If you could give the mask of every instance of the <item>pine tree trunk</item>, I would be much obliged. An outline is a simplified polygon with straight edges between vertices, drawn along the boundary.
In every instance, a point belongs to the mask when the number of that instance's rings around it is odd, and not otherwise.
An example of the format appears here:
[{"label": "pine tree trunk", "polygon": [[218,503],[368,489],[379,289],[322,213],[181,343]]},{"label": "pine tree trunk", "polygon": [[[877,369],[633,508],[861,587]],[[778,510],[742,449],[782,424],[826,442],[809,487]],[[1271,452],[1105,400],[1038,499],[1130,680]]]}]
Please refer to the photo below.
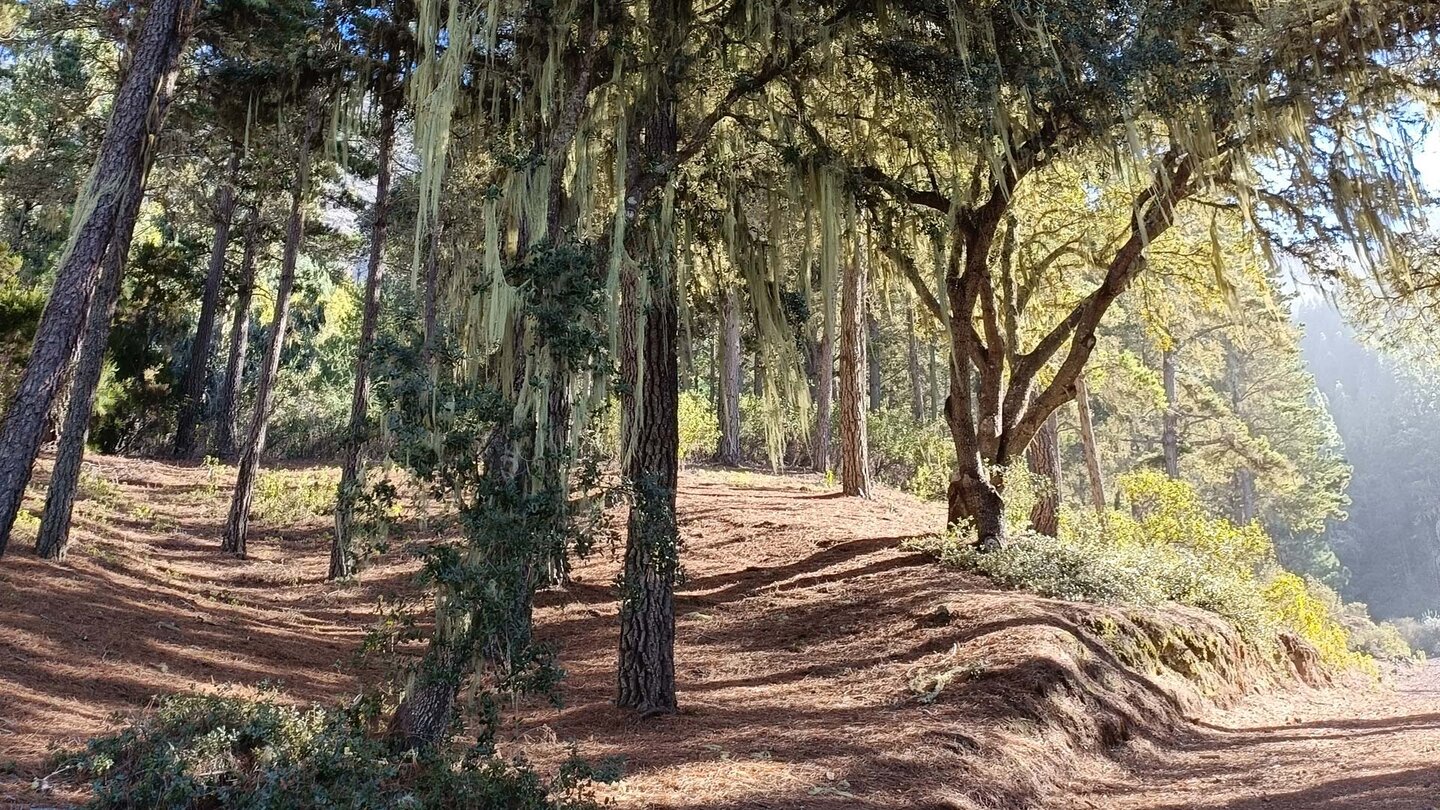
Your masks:
[{"label": "pine tree trunk", "polygon": [[1031,528],[1038,533],[1052,537],[1058,537],[1061,485],[1061,463],[1057,414],[1052,413],[1027,449],[1027,466],[1041,488],[1036,494],[1036,500],[1030,515]]},{"label": "pine tree trunk", "polygon": [[925,420],[925,407],[924,380],[921,368],[915,318],[913,307],[907,307],[907,365],[910,378],[910,395],[912,416],[915,422],[919,423]]},{"label": "pine tree trunk", "polygon": [[1166,404],[1166,408],[1163,416],[1162,437],[1162,447],[1166,474],[1173,479],[1178,479],[1180,475],[1179,460],[1179,434],[1178,429],[1179,409],[1176,373],[1176,359],[1173,351],[1168,349],[1162,353],[1162,379]]},{"label": "pine tree trunk", "polygon": [[866,371],[868,382],[868,409],[873,412],[881,410],[882,405],[883,388],[882,381],[881,367],[878,357],[878,348],[881,342],[881,333],[878,321],[872,313],[866,315],[867,335],[865,343],[866,363]]},{"label": "pine tree trunk", "polygon": [[89,308],[102,271],[102,261],[115,235],[126,195],[138,192],[142,181],[141,158],[149,132],[159,132],[165,105],[156,102],[169,95],[174,82],[179,53],[188,37],[197,0],[153,0],[149,6],[130,62],[121,79],[96,161],[75,205],[69,240],[61,256],[50,296],[37,327],[26,366],[0,430],[0,551],[2,555],[20,508],[57,391],[87,323]]},{"label": "pine tree trunk", "polygon": [[173,451],[178,458],[191,458],[195,449],[195,434],[201,411],[200,407],[208,381],[212,342],[225,272],[225,262],[235,204],[234,180],[239,170],[241,154],[237,151],[229,159],[225,180],[217,188],[214,204],[215,226],[212,247],[196,330],[186,371],[181,384],[182,397]]},{"label": "pine tree trunk", "polygon": [[1075,398],[1082,446],[1082,454],[1086,465],[1091,503],[1097,514],[1103,514],[1106,509],[1105,486],[1095,437],[1087,387],[1083,375],[1076,379],[1076,394]]},{"label": "pine tree trunk", "polygon": [[80,355],[73,371],[66,412],[62,425],[35,548],[38,555],[48,559],[63,560],[68,549],[74,502],[87,442],[90,419],[104,364],[112,318],[119,298],[124,270],[144,194],[143,186],[127,197],[120,211],[116,232],[107,253],[80,347]]},{"label": "pine tree trunk", "polygon": [[304,228],[306,199],[311,167],[311,146],[320,130],[322,104],[318,98],[308,100],[304,131],[298,146],[296,177],[292,188],[290,213],[284,251],[264,361],[261,370],[251,424],[240,461],[235,489],[220,550],[243,558],[246,554],[246,537],[254,484],[263,454],[283,347]]},{"label": "pine tree trunk", "polygon": [[[678,373],[677,362],[678,298],[669,234],[662,234],[652,218],[641,230],[648,232],[646,266],[658,269],[645,312],[644,338],[638,342],[643,373],[633,405],[640,417],[633,426],[633,445],[626,464],[626,476],[634,487],[621,580],[621,594],[617,705],[645,714],[672,713],[677,709],[674,656],[675,620],[673,588],[679,569],[679,534],[675,511],[678,470]],[[684,29],[679,23],[689,17],[689,0],[650,0],[651,23],[670,40],[664,49],[673,55],[656,78],[650,113],[644,131],[642,166],[673,165],[679,147],[677,82],[671,71],[678,70]]]},{"label": "pine tree trunk", "polygon": [[[1257,498],[1254,473],[1242,464],[1235,470],[1236,498],[1235,518],[1238,524],[1245,525],[1255,521],[1257,514]],[[1223,342],[1225,351],[1227,386],[1230,394],[1232,411],[1235,416],[1243,421],[1243,363],[1232,342],[1226,338]]]},{"label": "pine tree trunk", "polygon": [[738,466],[740,462],[740,427],[741,417],[739,404],[741,383],[740,350],[740,323],[738,293],[733,287],[725,291],[721,297],[721,320],[719,345],[721,366],[719,400],[719,418],[720,436],[717,458],[719,463],[729,466]]},{"label": "pine tree trunk", "polygon": [[814,396],[816,413],[811,442],[812,469],[819,473],[830,473],[831,426],[833,406],[835,355],[834,357],[834,337],[827,328],[816,348],[814,360],[814,375],[815,387]]},{"label": "pine tree trunk", "polygon": [[239,410],[239,392],[242,385],[249,340],[250,312],[255,286],[256,262],[259,239],[259,215],[258,206],[251,209],[246,225],[244,249],[231,326],[225,375],[219,393],[215,417],[216,422],[213,434],[212,452],[219,458],[232,462],[236,456],[235,436],[238,432]]},{"label": "pine tree trunk", "polygon": [[396,106],[391,100],[395,95],[389,92],[382,103],[379,138],[376,194],[372,211],[372,228],[363,313],[356,358],[356,375],[340,482],[338,486],[335,518],[336,524],[332,545],[328,580],[348,577],[352,572],[352,528],[355,503],[362,487],[360,472],[363,448],[369,437],[370,361],[374,345],[381,305],[381,288],[383,277],[383,253],[388,227],[391,157],[395,126]]},{"label": "pine tree trunk", "polygon": [[866,417],[866,399],[862,381],[866,380],[868,331],[864,314],[866,294],[866,269],[857,246],[855,254],[844,269],[841,294],[839,387],[839,425],[841,445],[841,475],[842,491],[845,495],[869,498],[871,494]]}]

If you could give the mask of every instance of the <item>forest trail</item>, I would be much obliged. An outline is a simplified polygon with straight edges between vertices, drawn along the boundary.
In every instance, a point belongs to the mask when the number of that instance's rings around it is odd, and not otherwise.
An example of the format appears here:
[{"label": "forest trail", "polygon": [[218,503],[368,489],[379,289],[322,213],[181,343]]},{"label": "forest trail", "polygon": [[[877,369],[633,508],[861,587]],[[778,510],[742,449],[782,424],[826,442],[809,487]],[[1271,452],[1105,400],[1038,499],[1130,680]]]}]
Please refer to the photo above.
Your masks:
[{"label": "forest trail", "polygon": [[1440,807],[1440,660],[1396,672],[1392,689],[1302,689],[1251,700],[1234,710],[1215,713],[1193,734],[1135,761],[1123,779],[1093,786],[1087,797],[1093,806],[1117,810],[1354,810],[1435,810]]},{"label": "forest trail", "polygon": [[[1094,618],[1125,621],[1125,612],[1001,591],[901,547],[943,521],[943,509],[888,490],[871,502],[836,497],[820,479],[694,469],[682,474],[679,509],[687,577],[677,597],[680,715],[640,721],[611,707],[617,629],[614,555],[605,547],[576,567],[573,585],[539,595],[536,622],[568,673],[560,708],[536,701],[517,707],[502,746],[550,768],[574,751],[589,759],[619,758],[625,776],[602,791],[621,808],[771,809],[1043,807],[1142,808],[1431,808],[1440,792],[1440,670],[1429,666],[1403,678],[1400,691],[1302,688],[1259,696],[1230,712],[1209,711],[1183,679],[1143,677],[1124,667],[1093,631]],[[55,791],[39,795],[29,785],[46,774],[52,748],[73,748],[109,726],[111,713],[142,710],[153,694],[218,687],[250,695],[268,680],[299,701],[347,696],[379,666],[357,667],[353,658],[382,600],[403,597],[415,562],[396,552],[365,570],[355,585],[325,584],[329,522],[323,515],[284,507],[283,500],[334,485],[333,469],[300,467],[276,473],[274,514],[287,513],[284,529],[257,518],[250,560],[226,559],[215,552],[228,494],[225,470],[103,457],[94,460],[89,498],[77,513],[78,546],[62,570],[37,559],[21,546],[0,563],[0,807],[54,807],[81,797],[57,776]],[[1179,610],[1146,614],[1203,627],[1206,615]],[[1200,717],[1208,726],[1187,726],[1181,717]]]}]

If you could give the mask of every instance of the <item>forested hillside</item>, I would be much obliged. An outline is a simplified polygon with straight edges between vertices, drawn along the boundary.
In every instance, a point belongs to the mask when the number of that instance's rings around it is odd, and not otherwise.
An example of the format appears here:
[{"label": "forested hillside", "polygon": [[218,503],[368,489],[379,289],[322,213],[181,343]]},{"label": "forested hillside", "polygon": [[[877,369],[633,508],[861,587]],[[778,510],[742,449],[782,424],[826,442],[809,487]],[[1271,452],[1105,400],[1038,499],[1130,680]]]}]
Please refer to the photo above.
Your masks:
[{"label": "forested hillside", "polygon": [[[1435,476],[1436,179],[1422,170],[1440,86],[1440,6],[1416,0],[721,0],[0,0],[0,584],[0,735],[1,799],[114,807],[591,807],[598,797],[633,806],[899,806],[1015,807],[1177,799],[1151,792],[1163,751],[1264,714],[1303,688],[1295,715],[1376,724],[1418,746],[1424,739],[1381,696],[1440,647],[1440,517]],[[1315,282],[1338,309],[1298,303],[1296,277]],[[1379,756],[1369,740],[1336,738],[1337,755]],[[754,779],[752,791],[695,789],[725,778]],[[1337,797],[1371,801],[1385,786],[1369,780]],[[616,742],[631,731],[668,755]],[[115,654],[116,675],[81,686]]]}]

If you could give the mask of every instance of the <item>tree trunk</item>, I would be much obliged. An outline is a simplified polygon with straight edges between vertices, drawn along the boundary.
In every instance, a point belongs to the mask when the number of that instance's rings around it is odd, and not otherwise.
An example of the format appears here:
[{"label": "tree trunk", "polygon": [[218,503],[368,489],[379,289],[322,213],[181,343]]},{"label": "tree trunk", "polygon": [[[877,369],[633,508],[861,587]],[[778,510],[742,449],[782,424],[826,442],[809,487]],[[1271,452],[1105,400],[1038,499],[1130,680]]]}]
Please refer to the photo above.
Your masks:
[{"label": "tree trunk", "polygon": [[1076,402],[1083,457],[1086,465],[1091,503],[1097,514],[1103,514],[1106,509],[1106,499],[1104,482],[1089,404],[1088,390],[1082,374],[1076,380]]},{"label": "tree trunk", "polygon": [[200,414],[200,408],[209,377],[209,366],[216,315],[219,305],[225,269],[225,262],[235,204],[234,181],[240,166],[240,154],[237,150],[229,159],[225,180],[217,187],[214,205],[215,227],[204,292],[187,369],[181,384],[182,397],[173,452],[179,458],[190,458],[195,450],[195,433]]},{"label": "tree trunk", "polygon": [[232,319],[225,375],[219,393],[215,417],[216,421],[212,445],[215,456],[232,462],[236,456],[235,437],[238,432],[239,410],[239,392],[242,385],[249,340],[250,312],[255,286],[256,262],[259,239],[259,211],[257,207],[251,209],[246,224],[244,250]]},{"label": "tree trunk", "polygon": [[63,561],[68,549],[74,502],[87,442],[89,424],[106,354],[111,323],[120,293],[124,270],[144,194],[143,178],[148,172],[148,156],[144,156],[141,187],[129,195],[120,209],[116,232],[108,249],[103,270],[92,302],[87,324],[80,346],[80,355],[72,373],[72,380],[35,548],[40,557]]},{"label": "tree trunk", "polygon": [[841,481],[843,494],[867,498],[871,495],[865,394],[862,381],[866,379],[868,332],[864,312],[866,293],[866,268],[857,242],[854,256],[844,269],[841,294],[839,395],[839,425],[841,444]]},{"label": "tree trunk", "polygon": [[942,388],[940,380],[939,366],[937,358],[938,353],[933,341],[929,347],[929,388],[930,396],[928,414],[931,420],[940,417],[941,403],[940,392]]},{"label": "tree trunk", "polygon": [[[1242,461],[1235,471],[1236,497],[1235,517],[1238,524],[1245,525],[1255,521],[1257,514],[1257,497],[1254,474]],[[1235,416],[1243,421],[1243,363],[1232,342],[1226,338],[1223,342],[1225,352],[1227,384],[1230,394],[1232,411]]]},{"label": "tree trunk", "polygon": [[925,409],[924,379],[921,368],[915,318],[913,307],[907,307],[907,366],[910,379],[910,400],[912,417],[917,424],[924,421]]},{"label": "tree trunk", "polygon": [[120,210],[127,195],[141,192],[141,159],[148,133],[159,131],[167,104],[156,103],[169,95],[174,83],[178,57],[188,37],[197,0],[153,0],[144,18],[131,61],[122,75],[96,161],[75,205],[68,242],[61,256],[50,296],[37,327],[26,366],[0,430],[0,548],[2,555],[21,504],[56,393],[87,323],[90,305],[101,273],[101,265],[118,226]]},{"label": "tree trunk", "polygon": [[740,429],[741,417],[739,405],[741,381],[741,353],[739,303],[737,291],[733,287],[723,292],[721,298],[721,320],[719,342],[721,372],[719,382],[719,418],[720,436],[717,458],[719,463],[729,466],[738,466],[740,462]]},{"label": "tree trunk", "polygon": [[812,470],[819,473],[830,473],[830,455],[835,365],[833,326],[827,326],[816,349],[814,358],[815,404],[816,414],[811,443]]},{"label": "tree trunk", "polygon": [[269,418],[273,407],[274,389],[279,369],[304,228],[306,199],[311,167],[311,145],[320,132],[322,102],[317,97],[307,101],[306,123],[298,147],[296,175],[291,194],[291,205],[284,251],[264,361],[258,385],[251,425],[240,461],[236,485],[220,550],[243,558],[246,554],[246,536],[253,490],[265,444]]},{"label": "tree trunk", "polygon": [[1027,449],[1027,466],[1041,488],[1036,494],[1036,501],[1031,511],[1030,520],[1032,529],[1038,533],[1052,537],[1058,537],[1061,485],[1061,463],[1057,414],[1052,413]]},{"label": "tree trunk", "polygon": [[1162,377],[1166,406],[1163,417],[1162,442],[1165,470],[1168,477],[1178,479],[1180,475],[1179,462],[1179,434],[1178,430],[1179,408],[1176,374],[1176,360],[1173,350],[1167,349],[1162,352]]},{"label": "tree trunk", "polygon": [[766,371],[760,350],[757,348],[754,359],[753,365],[752,388],[752,394],[756,399],[760,399],[764,397],[766,383],[765,376]]},{"label": "tree trunk", "polygon": [[[677,357],[678,302],[670,234],[660,234],[653,218],[641,230],[647,232],[645,265],[657,271],[645,313],[644,339],[637,341],[643,372],[634,406],[640,416],[633,428],[633,442],[625,472],[635,491],[629,518],[621,584],[617,706],[638,710],[641,714],[672,713],[677,709],[674,656],[675,619],[673,589],[679,570],[679,534],[675,511],[678,464],[678,380]],[[663,50],[673,54],[657,76],[643,138],[642,166],[673,165],[679,145],[677,80],[684,29],[679,23],[689,17],[689,0],[650,0],[651,22],[669,40]]]},{"label": "tree trunk", "polygon": [[340,482],[338,486],[335,517],[335,529],[327,578],[333,580],[350,576],[353,571],[352,532],[355,503],[363,486],[360,475],[363,449],[369,437],[370,362],[378,326],[384,266],[382,260],[388,225],[390,176],[396,112],[395,93],[389,92],[383,97],[378,147],[376,192],[372,213],[372,229],[362,321],[357,349],[355,379]]}]

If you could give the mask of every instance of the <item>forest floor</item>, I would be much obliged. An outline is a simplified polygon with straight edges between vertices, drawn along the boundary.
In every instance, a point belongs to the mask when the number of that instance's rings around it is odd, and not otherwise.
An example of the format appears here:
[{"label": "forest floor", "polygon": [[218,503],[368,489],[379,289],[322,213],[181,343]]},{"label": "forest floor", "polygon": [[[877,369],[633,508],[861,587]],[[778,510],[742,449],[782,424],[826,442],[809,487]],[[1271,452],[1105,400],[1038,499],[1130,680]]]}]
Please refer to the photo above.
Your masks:
[{"label": "forest floor", "polygon": [[[1078,807],[1156,810],[1160,808],[1435,808],[1440,800],[1440,670],[1430,665],[1396,675],[1394,686],[1264,689],[1259,681],[1220,691],[1224,709],[1178,678],[1133,673],[1092,632],[1095,617],[1124,622],[1123,612],[1002,591],[901,548],[904,540],[934,531],[944,510],[889,491],[871,502],[838,498],[817,480],[713,470],[684,472],[679,505],[687,577],[677,596],[679,715],[642,721],[611,708],[616,641],[615,554],[607,547],[577,566],[572,586],[540,595],[537,635],[554,642],[566,673],[563,707],[525,703],[505,731],[505,750],[550,768],[573,748],[586,758],[623,760],[625,778],[601,791],[623,808]],[[229,469],[99,457],[87,471],[71,559],[61,568],[34,558],[20,535],[0,563],[0,807],[59,807],[82,798],[61,774],[45,782],[55,750],[73,750],[163,693],[192,689],[256,693],[268,682],[296,701],[340,700],[382,669],[354,658],[381,605],[410,594],[414,561],[398,551],[366,568],[355,584],[325,584],[329,520],[313,505],[335,481],[331,468],[287,467],[263,485],[247,560],[224,558],[216,551],[229,495]],[[1165,620],[1204,625],[1206,618],[1177,611]]]}]

